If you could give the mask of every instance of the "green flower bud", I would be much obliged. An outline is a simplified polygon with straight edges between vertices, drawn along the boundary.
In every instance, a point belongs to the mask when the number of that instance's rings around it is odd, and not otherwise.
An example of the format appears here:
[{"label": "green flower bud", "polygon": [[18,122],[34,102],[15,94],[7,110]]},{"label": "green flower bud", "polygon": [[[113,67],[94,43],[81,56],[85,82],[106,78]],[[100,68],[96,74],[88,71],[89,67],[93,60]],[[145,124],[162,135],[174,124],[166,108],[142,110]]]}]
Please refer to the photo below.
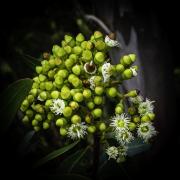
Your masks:
[{"label": "green flower bud", "polygon": [[99,130],[101,131],[105,131],[106,129],[106,124],[103,122],[102,121],[99,125]]},{"label": "green flower bud", "polygon": [[39,83],[35,82],[34,82],[32,86],[33,90],[34,88],[38,89],[39,87]]},{"label": "green flower bud", "polygon": [[36,132],[40,131],[40,127],[38,126],[34,126],[33,128],[35,131]]},{"label": "green flower bud", "polygon": [[127,55],[124,56],[120,59],[120,63],[125,66],[129,66],[133,63],[132,62],[131,58]]},{"label": "green flower bud", "polygon": [[72,59],[74,63],[76,63],[78,58],[79,57],[75,54],[71,54],[69,57],[69,59]]},{"label": "green flower bud", "polygon": [[130,57],[132,62],[134,62],[136,59],[136,55],[134,54],[129,54],[129,58]]},{"label": "green flower bud", "polygon": [[42,90],[45,90],[45,82],[41,82],[39,87],[41,91]]},{"label": "green flower bud", "polygon": [[102,73],[102,66],[99,66],[98,69],[98,71],[101,75]]},{"label": "green flower bud", "polygon": [[93,116],[96,120],[96,118],[100,118],[102,115],[102,110],[99,108],[97,108],[93,110],[92,113]]},{"label": "green flower bud", "polygon": [[78,109],[79,108],[79,104],[77,102],[73,101],[72,100],[69,104],[70,107],[74,110]]},{"label": "green flower bud", "polygon": [[69,77],[68,76],[69,74],[67,70],[66,69],[62,69],[58,71],[57,74],[59,76],[63,78]]},{"label": "green flower bud", "polygon": [[48,77],[51,78],[53,78],[55,74],[56,73],[52,70],[51,69],[48,73]]},{"label": "green flower bud", "polygon": [[37,126],[38,125],[38,121],[35,119],[33,120],[32,121],[32,126]]},{"label": "green flower bud", "polygon": [[73,38],[69,35],[65,35],[65,37],[64,38],[66,43],[69,43]]},{"label": "green flower bud", "polygon": [[88,113],[85,117],[85,121],[89,124],[91,123],[92,118]]},{"label": "green flower bud", "polygon": [[62,64],[62,62],[59,58],[55,58],[55,65],[58,66]]},{"label": "green flower bud", "polygon": [[37,83],[40,83],[39,78],[38,76],[37,76],[33,78],[33,81]]},{"label": "green flower bud", "polygon": [[83,41],[81,44],[81,47],[84,49],[86,49],[87,43],[87,41]]},{"label": "green flower bud", "polygon": [[89,126],[87,130],[88,132],[93,134],[94,132],[95,134],[96,128],[96,127],[92,125],[90,126]]},{"label": "green flower bud", "polygon": [[29,117],[26,115],[25,115],[22,120],[23,123],[25,124],[29,123]]},{"label": "green flower bud", "polygon": [[98,95],[102,95],[104,91],[104,88],[102,86],[99,86],[95,87],[95,93]]},{"label": "green flower bud", "polygon": [[40,104],[36,104],[33,108],[36,112],[41,113],[41,114],[44,113],[44,110],[42,105]]},{"label": "green flower bud", "polygon": [[135,130],[136,128],[136,124],[132,122],[131,121],[128,125],[128,127],[130,130],[131,131]]},{"label": "green flower bud", "polygon": [[114,87],[110,87],[112,88],[108,88],[106,92],[109,97],[116,97],[116,96],[118,92],[116,88]]},{"label": "green flower bud", "polygon": [[71,84],[76,77],[77,79],[77,76],[73,74],[71,74],[68,76],[68,80]]},{"label": "green flower bud", "polygon": [[126,94],[124,95],[127,97],[136,97],[139,93],[140,92],[136,90],[132,90],[130,91]]},{"label": "green flower bud", "polygon": [[60,118],[56,120],[56,126],[61,127],[67,124],[67,120],[64,118]]},{"label": "green flower bud", "polygon": [[66,107],[65,107],[63,111],[63,115],[66,117],[70,117],[72,114],[72,108],[68,106]]},{"label": "green flower bud", "polygon": [[65,61],[65,65],[67,69],[70,69],[74,64],[74,60],[72,59],[68,59]]},{"label": "green flower bud", "polygon": [[54,58],[49,60],[49,64],[50,68],[54,68],[56,64],[55,63],[55,59]]},{"label": "green flower bud", "polygon": [[67,54],[70,54],[72,50],[71,46],[64,46],[64,50],[65,50]]},{"label": "green flower bud", "polygon": [[66,99],[65,100],[70,98],[71,96],[70,90],[67,86],[63,86],[61,90],[61,95],[62,99]]},{"label": "green flower bud", "polygon": [[123,112],[123,108],[120,106],[116,106],[115,110],[115,114],[122,114]]},{"label": "green flower bud", "polygon": [[104,99],[100,96],[95,96],[94,98],[94,102],[97,106],[98,105],[102,104],[103,100]]},{"label": "green flower bud", "polygon": [[128,108],[128,112],[130,115],[134,115],[136,112],[136,108],[134,107],[130,107]]},{"label": "green flower bud", "polygon": [[30,118],[32,118],[34,114],[34,113],[31,109],[27,109],[29,110],[26,110],[26,115]]},{"label": "green flower bud", "polygon": [[84,89],[83,94],[84,98],[89,99],[91,96],[92,95],[91,90],[87,89]]},{"label": "green flower bud", "polygon": [[[46,100],[45,105],[48,109],[52,104],[52,101],[53,100],[50,99]],[[52,96],[51,95],[51,97],[52,97]]]},{"label": "green flower bud", "polygon": [[44,82],[47,78],[45,75],[41,74],[39,74],[39,80],[40,82]]},{"label": "green flower bud", "polygon": [[42,91],[39,95],[40,99],[44,101],[45,100],[47,99],[48,95],[46,91]]},{"label": "green flower bud", "polygon": [[82,54],[82,59],[86,62],[88,62],[92,60],[92,52],[89,50],[84,50]]},{"label": "green flower bud", "polygon": [[76,41],[81,42],[85,40],[85,38],[82,33],[79,33],[76,37]]},{"label": "green flower bud", "polygon": [[52,91],[51,93],[51,97],[54,99],[57,99],[59,96],[59,92],[55,90],[56,91]]},{"label": "green flower bud", "polygon": [[92,102],[88,102],[87,105],[87,106],[90,110],[94,109],[95,105],[94,102],[90,101]]},{"label": "green flower bud", "polygon": [[54,118],[54,114],[50,112],[47,114],[47,118],[48,122],[52,121]]},{"label": "green flower bud", "polygon": [[141,117],[141,122],[149,122],[150,121],[150,117],[147,115],[145,115]]},{"label": "green flower bud", "polygon": [[101,41],[96,41],[95,44],[96,49],[100,51],[104,51],[106,47],[106,45],[103,41],[99,40]]},{"label": "green flower bud", "polygon": [[77,55],[80,55],[82,52],[82,48],[80,46],[77,46],[73,47],[73,53]]},{"label": "green flower bud", "polygon": [[60,130],[60,135],[65,136],[67,134],[67,130],[66,129],[61,127]]},{"label": "green flower bud", "polygon": [[83,101],[83,94],[79,92],[77,94],[76,92],[74,96],[73,97],[74,101],[81,102]]},{"label": "green flower bud", "polygon": [[70,94],[71,92],[72,97],[73,96],[78,92],[81,92],[83,90],[79,89],[71,89]]},{"label": "green flower bud", "polygon": [[52,49],[53,54],[58,57],[62,57],[66,55],[66,54],[65,50],[57,45],[54,45]]},{"label": "green flower bud", "polygon": [[95,30],[94,35],[95,40],[103,39],[103,35],[100,31],[96,31]]},{"label": "green flower bud", "polygon": [[40,121],[44,120],[43,119],[42,115],[40,114],[36,114],[35,116],[35,120]]},{"label": "green flower bud", "polygon": [[102,77],[100,76],[95,76],[94,81],[95,85],[98,86],[100,85],[102,81]]},{"label": "green flower bud", "polygon": [[77,77],[73,79],[71,83],[72,83],[72,85],[76,88],[81,86],[82,85],[82,81],[78,78]]},{"label": "green flower bud", "polygon": [[29,103],[32,103],[34,100],[34,96],[30,94],[31,95],[28,95],[27,99]]},{"label": "green flower bud", "polygon": [[48,122],[43,122],[43,129],[45,130],[49,129],[50,126]]},{"label": "green flower bud", "polygon": [[80,75],[81,71],[81,66],[80,65],[76,65],[72,67],[72,71],[75,75],[79,76],[77,75]]},{"label": "green flower bud", "polygon": [[128,80],[126,79],[131,79],[133,76],[133,71],[132,73],[131,69],[126,69],[122,74],[123,79]]},{"label": "green flower bud", "polygon": [[81,121],[81,117],[78,115],[73,115],[71,118],[71,122],[74,124],[80,123]]},{"label": "green flower bud", "polygon": [[34,96],[35,98],[37,95],[38,91],[39,90],[35,88],[30,90],[30,94]]},{"label": "green flower bud", "polygon": [[133,122],[138,123],[140,122],[140,117],[138,116],[134,116],[133,118]]},{"label": "green flower bud", "polygon": [[102,64],[105,60],[105,54],[101,52],[97,52],[95,55],[95,63],[98,64]]},{"label": "green flower bud", "polygon": [[62,85],[64,82],[62,77],[60,76],[56,76],[55,81],[56,84],[58,85]]},{"label": "green flower bud", "polygon": [[116,67],[116,71],[120,73],[122,73],[125,69],[123,65],[121,64],[117,64]]},{"label": "green flower bud", "polygon": [[155,116],[155,114],[153,113],[148,113],[148,118],[149,116],[150,120],[154,120]]},{"label": "green flower bud", "polygon": [[26,99],[22,102],[22,106],[27,107],[29,107],[29,101]]},{"label": "green flower bud", "polygon": [[48,92],[49,91],[53,88],[53,84],[50,80],[49,82],[45,82],[45,88]]},{"label": "green flower bud", "polygon": [[92,42],[88,41],[87,40],[86,48],[87,50],[91,50],[93,47],[93,46]]},{"label": "green flower bud", "polygon": [[39,75],[42,71],[42,66],[36,66],[36,71]]}]

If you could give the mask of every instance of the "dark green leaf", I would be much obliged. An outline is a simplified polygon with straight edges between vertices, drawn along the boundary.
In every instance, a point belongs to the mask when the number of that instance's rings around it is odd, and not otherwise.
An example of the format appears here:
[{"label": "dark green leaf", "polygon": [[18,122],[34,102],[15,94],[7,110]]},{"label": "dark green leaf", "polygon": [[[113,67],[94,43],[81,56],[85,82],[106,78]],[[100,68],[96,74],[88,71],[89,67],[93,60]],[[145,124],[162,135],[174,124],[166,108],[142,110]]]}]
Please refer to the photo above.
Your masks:
[{"label": "dark green leaf", "polygon": [[19,109],[22,102],[28,94],[32,86],[33,81],[32,80],[27,78],[28,79],[22,79],[15,82],[8,87],[0,96],[1,101],[0,106],[0,114],[1,118],[0,125],[0,132],[5,132],[11,123],[16,114],[17,110]]},{"label": "dark green leaf", "polygon": [[63,154],[74,147],[79,141],[77,141],[71,144],[56,150],[46,156],[38,161],[35,165],[35,167],[39,166],[57,157]]},{"label": "dark green leaf", "polygon": [[139,139],[135,139],[135,140],[131,142],[128,146],[128,151],[127,152],[128,156],[133,156],[137,154],[141,153],[149,149],[150,148],[150,144],[144,143],[143,140]]}]

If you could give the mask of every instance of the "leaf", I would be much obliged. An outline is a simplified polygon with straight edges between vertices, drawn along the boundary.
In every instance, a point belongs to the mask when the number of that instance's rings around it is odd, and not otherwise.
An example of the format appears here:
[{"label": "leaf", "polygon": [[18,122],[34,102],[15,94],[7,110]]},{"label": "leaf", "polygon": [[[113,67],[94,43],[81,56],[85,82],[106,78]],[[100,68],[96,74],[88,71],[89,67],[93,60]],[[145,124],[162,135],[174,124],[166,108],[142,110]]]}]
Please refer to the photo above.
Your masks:
[{"label": "leaf", "polygon": [[86,153],[88,151],[89,147],[88,145],[85,149],[83,149],[77,153],[76,154],[75,153],[73,157],[74,161],[71,162],[73,162],[71,166],[69,167],[68,172],[68,173],[72,171],[73,169],[78,163]]},{"label": "leaf", "polygon": [[35,167],[37,167],[55,158],[63,154],[74,147],[79,141],[77,141],[71,144],[56,150],[52,152],[43,158],[38,161],[35,165]]},{"label": "leaf", "polygon": [[128,146],[128,150],[127,152],[128,156],[133,156],[137,154],[141,153],[149,149],[150,148],[150,144],[144,143],[143,140],[138,138],[139,139],[136,139],[129,144]]},{"label": "leaf", "polygon": [[0,132],[5,132],[12,122],[16,114],[18,109],[19,109],[22,102],[28,94],[32,86],[33,81],[32,80],[27,78],[28,79],[22,79],[15,82],[10,85],[0,96],[1,101],[0,108],[0,114],[1,118],[0,125]]}]

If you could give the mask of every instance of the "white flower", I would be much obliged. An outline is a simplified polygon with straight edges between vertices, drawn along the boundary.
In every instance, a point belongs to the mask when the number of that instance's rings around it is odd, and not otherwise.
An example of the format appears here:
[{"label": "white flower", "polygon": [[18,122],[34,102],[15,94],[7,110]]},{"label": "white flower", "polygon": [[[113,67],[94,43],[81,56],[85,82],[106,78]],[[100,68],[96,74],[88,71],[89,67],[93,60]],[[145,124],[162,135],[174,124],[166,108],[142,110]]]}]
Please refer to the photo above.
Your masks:
[{"label": "white flower", "polygon": [[65,107],[65,104],[63,100],[59,99],[54,99],[52,105],[51,104],[50,109],[54,114],[59,115],[57,114],[62,114]]},{"label": "white flower", "polygon": [[143,97],[141,96],[138,96],[134,97],[130,97],[130,101],[134,104],[138,104],[143,102]]},{"label": "white flower", "polygon": [[128,155],[127,154],[128,146],[122,145],[118,147],[118,151],[119,155],[124,156]]},{"label": "white flower", "polygon": [[139,104],[138,111],[141,116],[145,115],[149,113],[153,113],[154,105],[152,104],[156,101],[150,101],[150,100],[146,98],[146,101],[144,102],[142,102]]},{"label": "white flower", "polygon": [[130,131],[126,130],[121,130],[123,131],[116,131],[115,133],[115,137],[118,142],[123,145],[130,143],[134,138],[134,137]]},{"label": "white flower", "polygon": [[157,132],[151,122],[148,122],[140,124],[138,128],[137,133],[140,138],[144,139],[145,143],[146,142],[151,138],[157,134]]},{"label": "white flower", "polygon": [[107,35],[106,34],[105,41],[106,45],[110,47],[120,47],[120,45],[118,41],[114,40],[113,40]]},{"label": "white flower", "polygon": [[68,134],[67,132],[69,138],[73,139],[74,140],[83,138],[87,133],[86,128],[87,130],[87,127],[84,122],[83,123],[71,124],[71,125],[68,130]]},{"label": "white flower", "polygon": [[109,63],[104,63],[102,67],[102,73],[104,82],[108,82],[110,78],[111,74],[112,76],[112,70],[111,72],[112,68],[112,65]]},{"label": "white flower", "polygon": [[86,73],[91,74],[95,74],[97,70],[96,66],[92,63],[94,62],[92,61],[89,63],[85,63],[84,65],[84,69]]},{"label": "white flower", "polygon": [[93,76],[89,79],[90,87],[93,91],[95,88],[95,84],[94,80],[96,76]]},{"label": "white flower", "polygon": [[131,67],[130,68],[133,74],[133,76],[137,76],[137,72],[135,68]]},{"label": "white flower", "polygon": [[106,152],[109,157],[108,159],[112,159],[110,158],[115,159],[118,157],[118,148],[114,146],[110,146],[112,147],[108,147],[106,150]]},{"label": "white flower", "polygon": [[126,130],[128,127],[128,125],[130,121],[130,118],[126,115],[128,114],[123,113],[120,115],[118,114],[111,118],[112,123],[111,121],[110,126],[112,126],[115,130],[120,132],[121,131]]}]

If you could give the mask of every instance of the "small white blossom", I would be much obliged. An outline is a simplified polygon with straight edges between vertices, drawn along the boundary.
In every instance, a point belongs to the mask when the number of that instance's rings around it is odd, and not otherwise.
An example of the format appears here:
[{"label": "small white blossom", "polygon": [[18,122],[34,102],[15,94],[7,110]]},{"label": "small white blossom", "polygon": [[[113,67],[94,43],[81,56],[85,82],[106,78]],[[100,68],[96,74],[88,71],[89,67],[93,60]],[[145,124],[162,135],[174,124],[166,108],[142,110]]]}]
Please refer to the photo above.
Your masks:
[{"label": "small white blossom", "polygon": [[114,146],[110,146],[112,147],[108,147],[106,150],[106,152],[109,157],[108,159],[112,159],[110,158],[115,159],[118,157],[118,148]]},{"label": "small white blossom", "polygon": [[65,104],[63,100],[59,99],[54,99],[52,105],[50,106],[50,110],[55,114],[57,115],[62,114],[65,107]]},{"label": "small white blossom", "polygon": [[92,65],[90,64],[94,62],[93,61],[89,62],[91,63],[85,63],[84,65],[84,69],[86,73],[91,74],[91,75],[96,73],[97,69],[95,65],[93,66],[94,70],[91,70],[93,71],[88,70],[88,66]]},{"label": "small white blossom", "polygon": [[109,81],[112,74],[112,65],[109,63],[104,63],[102,67],[102,73],[104,82],[108,82]]},{"label": "small white blossom", "polygon": [[148,140],[157,134],[157,131],[156,131],[154,126],[153,126],[151,122],[148,122],[140,124],[138,128],[137,133],[140,138],[144,139],[145,142],[148,142]]},{"label": "small white blossom", "polygon": [[118,41],[114,40],[113,40],[107,35],[106,34],[105,41],[106,45],[110,47],[120,47],[120,45]]},{"label": "small white blossom", "polygon": [[87,127],[84,122],[83,123],[71,124],[71,125],[68,130],[68,134],[67,132],[69,138],[74,139],[72,140],[80,139],[84,138],[84,137],[87,133],[86,128],[87,130]]},{"label": "small white blossom", "polygon": [[141,96],[137,96],[135,97],[131,97],[129,98],[132,103],[134,104],[138,104],[143,102],[143,97]]},{"label": "small white blossom", "polygon": [[96,76],[93,76],[89,79],[90,87],[93,91],[95,88],[95,84],[94,80]]},{"label": "small white blossom", "polygon": [[128,130],[124,130],[122,131],[116,131],[115,133],[115,137],[118,142],[123,145],[130,143],[134,138],[134,137],[130,131]]},{"label": "small white blossom", "polygon": [[111,119],[112,123],[111,121],[110,126],[114,128],[115,130],[119,132],[127,129],[128,127],[128,125],[130,121],[130,118],[126,115],[128,114],[122,113],[121,115],[117,114],[113,117]]},{"label": "small white blossom", "polygon": [[130,68],[133,74],[133,76],[137,76],[137,72],[135,68],[131,67]]},{"label": "small white blossom", "polygon": [[156,101],[150,101],[150,100],[146,98],[146,101],[144,102],[142,102],[139,104],[138,111],[141,116],[145,115],[149,113],[153,113],[154,105],[152,104]]}]

